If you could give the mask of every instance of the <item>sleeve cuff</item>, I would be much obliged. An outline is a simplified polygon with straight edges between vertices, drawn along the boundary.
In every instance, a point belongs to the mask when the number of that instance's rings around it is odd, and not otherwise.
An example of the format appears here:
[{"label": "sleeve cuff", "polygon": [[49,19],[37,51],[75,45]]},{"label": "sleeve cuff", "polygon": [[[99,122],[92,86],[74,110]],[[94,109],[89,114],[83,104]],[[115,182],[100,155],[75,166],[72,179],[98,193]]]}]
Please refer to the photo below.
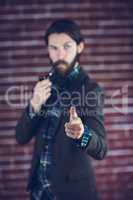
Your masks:
[{"label": "sleeve cuff", "polygon": [[28,115],[30,119],[33,119],[36,115],[37,117],[37,113],[35,112],[34,111],[30,102],[29,103],[28,108],[27,112],[28,110]]},{"label": "sleeve cuff", "polygon": [[84,132],[83,135],[80,139],[76,140],[77,146],[82,149],[85,149],[88,145],[91,139],[92,135],[92,134],[87,126],[85,124],[84,128]]}]

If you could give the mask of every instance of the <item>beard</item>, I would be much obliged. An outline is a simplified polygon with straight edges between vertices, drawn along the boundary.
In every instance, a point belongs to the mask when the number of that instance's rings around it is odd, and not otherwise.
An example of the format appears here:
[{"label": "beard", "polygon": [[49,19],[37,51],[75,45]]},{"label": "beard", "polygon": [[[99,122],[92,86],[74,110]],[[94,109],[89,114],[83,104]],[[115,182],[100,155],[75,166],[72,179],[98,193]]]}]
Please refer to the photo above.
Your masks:
[{"label": "beard", "polygon": [[64,78],[67,77],[67,76],[73,69],[76,63],[79,62],[79,54],[76,54],[76,55],[73,59],[71,63],[69,63],[63,60],[59,60],[55,62],[53,62],[51,61],[53,67],[55,71],[55,73]]}]

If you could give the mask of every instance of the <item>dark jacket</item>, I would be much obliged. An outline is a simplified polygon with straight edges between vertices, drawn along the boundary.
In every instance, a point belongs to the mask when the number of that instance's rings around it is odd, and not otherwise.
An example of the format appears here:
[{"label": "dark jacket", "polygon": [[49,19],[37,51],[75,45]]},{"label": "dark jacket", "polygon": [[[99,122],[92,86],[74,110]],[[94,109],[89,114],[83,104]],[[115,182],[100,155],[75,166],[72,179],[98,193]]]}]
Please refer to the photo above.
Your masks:
[{"label": "dark jacket", "polygon": [[[96,200],[97,196],[95,178],[91,164],[91,157],[100,160],[104,158],[107,151],[107,146],[106,141],[104,124],[103,117],[103,90],[96,82],[91,80],[84,70],[81,68],[78,76],[76,79],[72,80],[68,90],[72,95],[70,98],[64,98],[64,105],[67,105],[66,110],[68,111],[71,103],[75,104],[77,111],[83,122],[89,128],[92,133],[92,137],[86,148],[82,149],[77,146],[76,140],[70,138],[65,134],[64,124],[69,121],[69,117],[68,113],[64,112],[62,113],[59,126],[56,134],[56,138],[54,144],[54,149],[55,165],[51,171],[51,176],[52,188],[55,193],[59,198],[61,200]],[[43,145],[43,141],[41,135],[41,129],[45,123],[46,130],[50,125],[47,119],[39,116],[37,116],[32,119],[29,116],[28,105],[22,115],[16,127],[16,138],[19,144],[27,144],[35,135],[35,144],[30,175],[29,179],[28,188],[30,191],[35,184],[35,178],[36,170],[38,163],[40,153]],[[76,92],[80,92],[82,98],[75,98]],[[78,103],[80,99],[82,102]]]}]

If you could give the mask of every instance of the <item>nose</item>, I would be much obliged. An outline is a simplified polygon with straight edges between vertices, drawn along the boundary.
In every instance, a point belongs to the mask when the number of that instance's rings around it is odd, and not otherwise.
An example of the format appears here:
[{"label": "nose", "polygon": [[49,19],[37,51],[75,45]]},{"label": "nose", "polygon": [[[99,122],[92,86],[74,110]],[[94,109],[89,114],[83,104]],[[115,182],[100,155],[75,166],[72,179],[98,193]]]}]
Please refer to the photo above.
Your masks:
[{"label": "nose", "polygon": [[64,49],[62,48],[58,50],[58,58],[59,60],[63,60],[64,59],[66,54]]}]

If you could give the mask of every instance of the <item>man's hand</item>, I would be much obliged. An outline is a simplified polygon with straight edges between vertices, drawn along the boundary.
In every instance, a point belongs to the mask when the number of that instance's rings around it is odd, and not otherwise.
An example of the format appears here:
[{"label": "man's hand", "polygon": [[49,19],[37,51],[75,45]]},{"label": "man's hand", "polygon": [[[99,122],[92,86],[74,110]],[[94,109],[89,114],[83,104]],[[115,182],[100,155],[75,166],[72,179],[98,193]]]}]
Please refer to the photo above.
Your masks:
[{"label": "man's hand", "polygon": [[72,138],[75,139],[79,139],[83,134],[84,130],[84,126],[81,119],[79,118],[77,112],[76,113],[76,108],[73,106],[71,106],[70,109],[70,119],[68,123],[65,123],[65,131],[67,136]]},{"label": "man's hand", "polygon": [[35,112],[38,112],[40,109],[43,103],[44,105],[49,97],[50,97],[51,93],[51,86],[52,84],[49,79],[44,79],[46,80],[39,81],[35,86],[32,99],[31,100],[31,104]]}]

